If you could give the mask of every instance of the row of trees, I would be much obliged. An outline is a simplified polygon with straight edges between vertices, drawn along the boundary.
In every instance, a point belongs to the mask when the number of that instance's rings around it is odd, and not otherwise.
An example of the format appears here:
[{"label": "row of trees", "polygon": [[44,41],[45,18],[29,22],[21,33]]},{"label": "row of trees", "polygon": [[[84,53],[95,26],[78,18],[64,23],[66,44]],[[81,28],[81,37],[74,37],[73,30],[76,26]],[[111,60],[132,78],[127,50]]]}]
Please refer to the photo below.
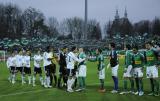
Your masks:
[{"label": "row of trees", "polygon": [[128,18],[123,17],[125,18],[116,19],[112,21],[110,21],[107,23],[105,25],[104,30],[106,34],[107,32],[108,37],[112,38],[112,37],[117,35],[117,34],[121,36],[121,37],[130,36],[138,36],[136,35],[144,36],[148,35],[149,36],[153,36],[157,35],[160,36],[160,18],[158,18],[156,17],[153,21],[145,20],[140,21],[136,23],[131,23]]},{"label": "row of trees", "polygon": [[[30,7],[24,10],[23,10],[16,5],[12,4],[0,4],[0,39],[4,38],[5,37],[13,38],[28,37],[39,37],[50,36],[61,39],[67,38],[75,40],[83,39],[82,34],[83,36],[84,25],[84,21],[82,18],[76,17],[71,18],[67,18],[60,22],[54,17],[46,18],[42,12],[34,8]],[[142,34],[147,33],[151,35],[160,35],[160,20],[159,18],[155,18],[155,20],[151,21],[146,20],[135,23],[134,24],[130,22],[128,18],[124,17],[125,18],[116,19],[112,21],[107,22],[104,26],[100,26],[99,22],[94,19],[87,22],[87,39],[91,39],[100,40],[102,39],[102,31],[104,35],[112,38],[114,36],[118,34],[123,37],[127,35],[129,36],[138,34],[140,35],[144,35]]]},{"label": "row of trees", "polygon": [[[19,38],[23,36],[28,37],[37,37],[50,36],[54,37],[65,38],[67,37],[71,39],[77,40],[82,39],[83,27],[84,23],[83,19],[79,18],[80,17],[67,18],[62,21],[63,22],[58,22],[56,18],[54,17],[46,18],[41,11],[37,10],[37,9],[29,7],[23,11],[16,5],[10,4],[5,5],[1,4],[0,5],[0,38],[8,37],[11,38]],[[88,32],[87,37],[90,39],[101,39],[101,31],[99,23],[95,20],[90,20],[88,23]]]}]

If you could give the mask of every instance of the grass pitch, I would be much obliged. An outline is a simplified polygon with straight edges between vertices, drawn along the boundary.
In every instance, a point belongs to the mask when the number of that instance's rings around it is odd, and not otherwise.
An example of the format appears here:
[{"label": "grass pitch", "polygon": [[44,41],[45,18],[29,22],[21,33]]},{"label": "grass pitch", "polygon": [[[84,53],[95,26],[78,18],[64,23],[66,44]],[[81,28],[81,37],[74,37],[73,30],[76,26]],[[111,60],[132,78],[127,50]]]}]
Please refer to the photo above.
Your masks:
[{"label": "grass pitch", "polygon": [[[24,84],[26,85],[21,85],[21,83],[20,74],[18,74],[17,80],[15,84],[14,85],[10,83],[9,82],[7,79],[9,74],[6,66],[5,62],[0,62],[0,101],[137,101],[160,101],[160,97],[148,96],[147,93],[149,93],[150,89],[150,84],[148,79],[146,79],[145,74],[144,72],[144,89],[145,95],[141,97],[134,95],[129,94],[125,95],[115,94],[111,94],[110,92],[113,88],[113,82],[111,76],[111,69],[107,69],[106,72],[106,76],[105,83],[106,93],[100,93],[97,91],[99,87],[99,82],[98,78],[97,71],[96,63],[92,62],[87,62],[87,70],[86,87],[86,91],[82,92],[79,92],[69,93],[64,90],[62,90],[52,87],[54,88],[45,88],[40,85],[40,84],[35,87],[32,87],[32,85]],[[119,90],[122,91],[123,89],[123,65],[124,61],[122,60],[120,60],[120,66],[118,71],[119,79]],[[37,83],[39,83],[39,79],[37,79]],[[108,63],[106,60],[106,64]],[[57,70],[58,72],[58,68],[57,66]],[[33,63],[32,66],[33,68]]]}]

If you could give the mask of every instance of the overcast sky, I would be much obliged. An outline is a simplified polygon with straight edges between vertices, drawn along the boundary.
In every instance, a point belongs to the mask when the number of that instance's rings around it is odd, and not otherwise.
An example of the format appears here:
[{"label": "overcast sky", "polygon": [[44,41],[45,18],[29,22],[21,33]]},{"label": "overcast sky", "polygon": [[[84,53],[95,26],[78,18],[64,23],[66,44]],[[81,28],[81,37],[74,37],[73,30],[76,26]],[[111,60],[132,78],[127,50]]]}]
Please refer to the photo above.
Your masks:
[{"label": "overcast sky", "polygon": [[[97,19],[95,20],[100,21],[101,24],[103,24],[109,20],[113,20],[115,15],[116,8],[118,8],[120,16],[120,17],[124,16],[124,11],[126,6],[128,13],[128,17],[132,22],[136,22],[144,19],[145,21],[146,19],[153,20],[156,16],[160,17],[160,0],[88,0],[88,18],[91,19]],[[43,12],[46,17],[54,16],[55,17],[60,21],[62,21],[64,18],[77,16],[80,17],[84,17],[84,1],[86,0],[0,0],[0,3],[10,3],[17,4],[20,8],[24,9],[28,7],[33,7],[38,9]]]}]

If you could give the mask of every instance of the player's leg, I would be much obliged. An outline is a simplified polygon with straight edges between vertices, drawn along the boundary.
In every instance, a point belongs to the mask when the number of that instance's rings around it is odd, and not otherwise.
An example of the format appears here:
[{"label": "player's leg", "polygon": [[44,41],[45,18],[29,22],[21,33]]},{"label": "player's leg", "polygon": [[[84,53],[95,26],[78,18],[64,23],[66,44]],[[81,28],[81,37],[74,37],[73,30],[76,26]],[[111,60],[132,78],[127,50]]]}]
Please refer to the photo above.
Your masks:
[{"label": "player's leg", "polygon": [[15,67],[11,67],[11,73],[12,77],[11,75],[11,81],[13,85],[15,82]]},{"label": "player's leg", "polygon": [[58,88],[61,88],[61,80],[63,76],[62,71],[62,67],[60,65],[59,69],[59,73],[58,84]]},{"label": "player's leg", "polygon": [[22,84],[26,83],[25,78],[26,67],[20,67],[21,76],[22,82]]},{"label": "player's leg", "polygon": [[83,86],[82,88],[84,91],[86,87],[85,78],[87,77],[82,77]]},{"label": "player's leg", "polygon": [[50,87],[48,88],[52,87],[50,85],[50,74],[51,76],[50,71],[50,66],[48,65],[49,66],[45,66],[45,74],[46,74],[45,78],[44,87],[46,88]]},{"label": "player's leg", "polygon": [[155,91],[156,89],[154,96],[159,96],[159,83],[158,72],[158,68],[155,66],[153,66],[152,75],[153,76]]},{"label": "player's leg", "polygon": [[99,71],[99,74],[100,86],[99,92],[105,92],[104,84],[105,74],[105,68],[103,68],[103,69]]},{"label": "player's leg", "polygon": [[8,81],[11,82],[12,76],[11,67],[9,67],[8,70],[9,72]]},{"label": "player's leg", "polygon": [[127,77],[124,77],[123,84],[123,90],[124,88],[123,92],[119,93],[122,94],[126,94],[127,92],[127,79],[128,81]]},{"label": "player's leg", "polygon": [[123,80],[123,91],[119,94],[126,94],[127,92],[127,86],[128,74],[128,68],[126,68],[124,69]]},{"label": "player's leg", "polygon": [[82,90],[83,84],[82,77],[78,76],[78,89],[75,91],[79,91],[78,92]]},{"label": "player's leg", "polygon": [[130,91],[131,94],[134,94],[134,78],[132,77],[129,78],[131,88]]},{"label": "player's leg", "polygon": [[152,76],[151,69],[150,65],[149,67],[146,68],[146,77],[149,78],[150,81],[151,91],[148,95],[154,95],[154,80]]},{"label": "player's leg", "polygon": [[144,94],[143,89],[143,73],[141,69],[141,68],[136,69],[139,71],[137,71],[138,75],[138,78],[139,88],[138,92],[139,90],[139,96],[142,96]]},{"label": "player's leg", "polygon": [[57,80],[56,69],[56,65],[54,64],[53,72],[54,80],[54,84],[55,82],[54,86],[56,87],[57,85]]},{"label": "player's leg", "polygon": [[136,96],[139,92],[139,84],[138,73],[137,68],[134,68],[134,75],[136,86],[137,92],[136,90],[135,94]]},{"label": "player's leg", "polygon": [[[82,89],[85,90],[86,85],[85,81],[87,70],[87,68],[85,64],[83,67],[83,74],[82,79],[83,85]],[[105,74],[105,71],[104,72]]]},{"label": "player's leg", "polygon": [[142,96],[144,94],[143,89],[143,78],[141,76],[139,79],[139,85],[140,89],[139,96]]},{"label": "player's leg", "polygon": [[36,86],[36,82],[35,84],[36,80],[37,69],[38,68],[34,67],[34,73],[32,78],[33,86]]},{"label": "player's leg", "polygon": [[43,80],[42,73],[42,69],[40,67],[38,72],[39,76],[39,79],[41,83],[41,85],[44,85]]},{"label": "player's leg", "polygon": [[31,68],[27,68],[28,79],[28,83],[30,86],[31,83],[31,79],[32,81],[31,76]]},{"label": "player's leg", "polygon": [[67,81],[67,91],[69,92],[73,92],[72,85],[74,82],[74,80],[72,76],[72,69],[67,69],[68,80]]},{"label": "player's leg", "polygon": [[112,67],[112,78],[114,82],[114,90],[111,91],[111,93],[118,93],[118,76],[117,78],[118,74],[117,73],[118,69],[118,65],[114,67]]},{"label": "player's leg", "polygon": [[156,91],[155,90],[154,96],[159,96],[159,78],[154,78],[154,83]]},{"label": "player's leg", "polygon": [[67,83],[67,77],[68,79],[67,74],[67,70],[65,68],[62,73],[64,85],[62,86],[66,87]]}]

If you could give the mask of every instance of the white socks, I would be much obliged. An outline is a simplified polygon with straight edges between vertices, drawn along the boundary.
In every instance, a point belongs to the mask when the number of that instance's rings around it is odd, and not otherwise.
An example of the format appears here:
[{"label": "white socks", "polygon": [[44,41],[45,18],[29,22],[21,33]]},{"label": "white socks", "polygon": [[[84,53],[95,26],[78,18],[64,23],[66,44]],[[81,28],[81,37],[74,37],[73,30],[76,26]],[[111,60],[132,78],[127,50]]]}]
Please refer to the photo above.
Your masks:
[{"label": "white socks", "polygon": [[72,79],[68,79],[67,82],[67,87],[68,91],[70,89],[72,89],[72,85],[74,84],[75,80],[73,77]]},{"label": "white socks", "polygon": [[15,82],[15,74],[12,74],[12,84],[16,83]]},{"label": "white socks", "polygon": [[22,74],[21,78],[22,80],[22,84],[27,83],[25,82],[25,78]]},{"label": "white socks", "polygon": [[42,86],[43,84],[43,79],[41,75],[40,78],[41,79],[39,79],[41,83]]},{"label": "white socks", "polygon": [[33,85],[34,87],[35,85],[35,81],[36,79],[34,75],[32,79]]},{"label": "white socks", "polygon": [[47,77],[46,79],[47,83],[46,83],[49,88],[50,86],[50,77]]},{"label": "white socks", "polygon": [[28,84],[31,84],[31,76],[28,76]]}]

